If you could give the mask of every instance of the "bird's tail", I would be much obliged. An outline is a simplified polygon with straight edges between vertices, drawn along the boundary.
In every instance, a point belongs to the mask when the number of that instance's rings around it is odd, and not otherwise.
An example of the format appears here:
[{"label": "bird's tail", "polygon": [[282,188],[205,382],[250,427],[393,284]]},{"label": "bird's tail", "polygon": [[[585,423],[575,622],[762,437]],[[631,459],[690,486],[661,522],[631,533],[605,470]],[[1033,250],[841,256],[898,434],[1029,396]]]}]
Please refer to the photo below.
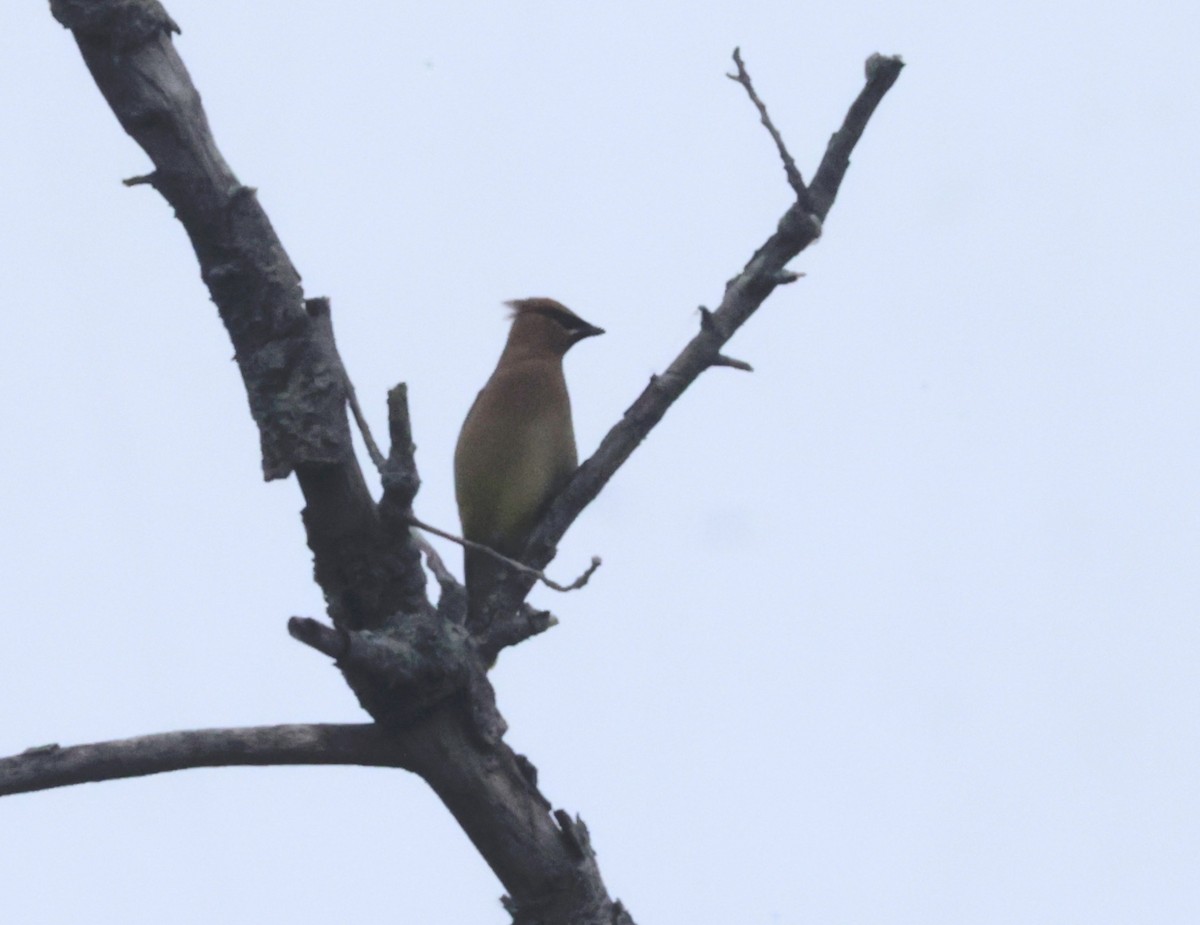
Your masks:
[{"label": "bird's tail", "polygon": [[466,548],[464,558],[464,573],[467,596],[468,625],[476,628],[483,625],[487,599],[494,592],[502,578],[510,571],[508,567],[486,553]]}]

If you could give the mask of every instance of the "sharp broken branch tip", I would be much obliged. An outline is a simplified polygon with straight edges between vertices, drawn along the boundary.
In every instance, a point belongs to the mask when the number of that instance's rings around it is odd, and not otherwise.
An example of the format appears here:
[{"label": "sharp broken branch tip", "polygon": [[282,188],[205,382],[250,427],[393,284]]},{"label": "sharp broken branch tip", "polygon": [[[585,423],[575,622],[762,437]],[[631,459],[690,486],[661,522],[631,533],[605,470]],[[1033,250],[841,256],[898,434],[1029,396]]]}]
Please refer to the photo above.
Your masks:
[{"label": "sharp broken branch tip", "polygon": [[144,175],[139,175],[122,180],[123,185],[129,188],[140,185],[147,185],[154,186],[156,181],[156,173],[152,173]]},{"label": "sharp broken branch tip", "polygon": [[349,633],[341,627],[328,627],[313,618],[293,616],[288,619],[287,627],[289,634],[295,639],[313,648],[338,662],[349,653],[351,646],[351,638]]},{"label": "sharp broken branch tip", "polygon": [[727,367],[748,372],[753,372],[753,367],[748,363],[718,353],[711,362],[710,366],[716,366]]},{"label": "sharp broken branch tip", "polygon": [[331,314],[331,299],[327,296],[319,296],[305,299],[305,309],[310,318],[324,317]]},{"label": "sharp broken branch tip", "polygon": [[804,272],[793,271],[784,269],[777,272],[773,277],[773,281],[778,285],[786,285],[794,282],[806,275]]},{"label": "sharp broken branch tip", "polygon": [[733,60],[737,66],[738,70],[738,74],[733,74],[727,73],[726,76],[730,79],[743,84],[749,80],[740,51],[740,47],[735,47],[732,54]]},{"label": "sharp broken branch tip", "polygon": [[57,743],[52,743],[43,745],[31,747],[24,750],[21,754],[23,756],[37,756],[51,754],[61,750],[61,746]]},{"label": "sharp broken branch tip", "polygon": [[904,62],[900,55],[884,55],[880,53],[873,53],[866,60],[864,68],[866,78],[869,80],[875,77],[881,69],[888,67],[904,67]]},{"label": "sharp broken branch tip", "polygon": [[588,841],[586,829],[578,817],[573,820],[567,812],[561,809],[554,811],[554,817],[558,823],[566,846],[577,859],[582,860],[588,856]]}]

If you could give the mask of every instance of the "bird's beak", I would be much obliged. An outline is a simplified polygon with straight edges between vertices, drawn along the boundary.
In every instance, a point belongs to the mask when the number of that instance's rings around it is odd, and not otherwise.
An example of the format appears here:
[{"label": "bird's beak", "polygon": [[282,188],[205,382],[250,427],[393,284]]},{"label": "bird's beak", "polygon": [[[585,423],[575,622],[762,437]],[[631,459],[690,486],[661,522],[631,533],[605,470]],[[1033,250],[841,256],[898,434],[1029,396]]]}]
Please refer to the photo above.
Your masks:
[{"label": "bird's beak", "polygon": [[590,337],[601,335],[607,332],[602,328],[588,324],[574,330],[575,340],[581,340]]}]

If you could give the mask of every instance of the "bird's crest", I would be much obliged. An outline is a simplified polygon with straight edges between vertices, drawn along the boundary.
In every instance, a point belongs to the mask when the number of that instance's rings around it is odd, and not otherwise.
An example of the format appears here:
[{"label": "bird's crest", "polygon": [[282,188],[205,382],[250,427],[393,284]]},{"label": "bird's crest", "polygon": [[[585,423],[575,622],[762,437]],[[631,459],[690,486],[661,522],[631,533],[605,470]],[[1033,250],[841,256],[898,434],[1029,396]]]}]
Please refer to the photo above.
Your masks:
[{"label": "bird's crest", "polygon": [[579,332],[588,331],[597,332],[599,331],[558,301],[545,297],[532,297],[523,299],[511,300],[505,303],[512,311],[512,318],[527,314],[538,314],[553,320],[570,332]]}]

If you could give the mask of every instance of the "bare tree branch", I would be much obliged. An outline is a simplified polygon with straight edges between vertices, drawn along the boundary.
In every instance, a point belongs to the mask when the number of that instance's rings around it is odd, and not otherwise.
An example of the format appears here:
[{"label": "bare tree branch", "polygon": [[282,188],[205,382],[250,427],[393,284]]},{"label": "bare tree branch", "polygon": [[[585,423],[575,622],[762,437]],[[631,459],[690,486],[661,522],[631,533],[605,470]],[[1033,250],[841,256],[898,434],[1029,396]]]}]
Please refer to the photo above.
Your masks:
[{"label": "bare tree branch", "polygon": [[304,521],[317,575],[335,621],[351,627],[382,625],[394,614],[426,606],[419,552],[406,531],[384,531],[355,456],[346,412],[346,377],[333,340],[328,301],[304,299],[298,275],[252,189],[241,184],[216,147],[199,96],[169,36],[179,29],[156,0],[53,0],[51,13],[73,32],[85,62],[121,125],[150,156],[155,170],[144,179],[168,200],[189,236],[210,293],[232,341],[252,413],[261,435],[264,474],[271,480],[295,472],[306,500]]},{"label": "bare tree branch", "polygon": [[194,768],[288,765],[329,765],[336,764],[400,768],[409,767],[402,748],[374,724],[291,724],[275,726],[181,731],[69,747],[41,746],[0,760],[0,796],[36,791],[77,784],[120,779]]},{"label": "bare tree branch", "polygon": [[[774,234],[756,251],[739,274],[727,282],[721,305],[714,312],[702,312],[701,329],[663,373],[654,377],[551,504],[529,539],[521,560],[539,569],[553,558],[555,546],[582,511],[592,501],[674,403],[701,373],[715,365],[730,365],[719,359],[723,346],[779,285],[786,285],[800,276],[785,265],[821,235],[822,223],[837,195],[852,151],[876,106],[897,78],[903,65],[899,58],[873,55],[867,61],[867,82],[847,114],[841,129],[833,137],[808,192],[812,213],[798,200],[782,216]],[[514,575],[505,580],[501,607],[510,609],[527,594],[532,584],[526,576]]]},{"label": "bare tree branch", "polygon": [[866,84],[850,108],[840,129],[831,137],[824,156],[809,188],[814,213],[823,221],[836,198],[849,163],[851,154],[879,103],[897,79],[905,64],[899,56],[886,56],[876,53],[870,56],[865,63]]},{"label": "bare tree branch", "polygon": [[[415,771],[438,794],[508,891],[507,905],[519,925],[629,925],[629,913],[607,895],[583,821],[553,809],[538,790],[534,766],[500,740],[505,730],[484,667],[500,648],[552,626],[553,617],[520,604],[534,579],[517,574],[505,585],[500,616],[481,638],[469,638],[452,603],[436,610],[427,598],[419,544],[409,527],[418,483],[404,386],[389,393],[391,448],[383,466],[384,498],[375,505],[353,451],[346,406],[352,391],[333,338],[328,300],[304,300],[298,275],[250,188],[240,184],[215,145],[198,95],[169,37],[179,29],[156,0],[50,0],[53,15],[73,32],[85,62],[122,126],[150,156],[155,170],[133,184],[154,186],[169,202],[188,233],[210,292],[229,333],[262,443],[264,473],[269,480],[295,473],[305,496],[304,525],[333,626],[297,619],[289,627],[299,639],[334,657],[355,694],[377,724],[320,739],[241,741],[252,729],[152,735],[157,751],[120,742],[66,749],[46,746],[0,764],[24,783],[8,792],[191,767],[238,763],[382,763]],[[721,304],[665,372],[655,377],[547,511],[520,559],[533,569],[544,569],[563,533],[686,388],[711,366],[749,367],[722,354],[723,346],[775,288],[797,278],[785,264],[817,237],[863,127],[900,70],[899,59],[872,57],[866,86],[833,139],[810,188],[782,217],[777,230],[726,287]],[[746,77],[745,85],[783,154],[787,151]],[[440,577],[443,602],[455,600],[454,583]],[[793,163],[788,179],[804,186]]]},{"label": "bare tree branch", "polygon": [[[453,645],[454,635],[436,623],[418,547],[407,521],[418,485],[402,387],[388,396],[392,444],[384,475],[384,498],[379,507],[372,501],[353,451],[346,411],[347,380],[333,341],[327,302],[304,300],[297,274],[251,189],[239,183],[214,144],[199,96],[169,37],[177,28],[156,0],[52,0],[52,14],[73,33],[87,67],[123,127],[149,155],[156,169],[143,180],[165,196],[188,233],[209,290],[230,335],[262,441],[265,475],[276,479],[295,471],[307,503],[303,515],[316,573],[337,632],[350,635],[352,657],[338,662],[360,702],[412,761],[405,765],[429,782],[508,891],[516,921],[552,925],[598,925],[627,920],[627,913],[610,900],[592,856],[582,859],[567,840],[538,789],[531,765],[501,742],[502,725],[486,675],[464,658],[450,661],[451,679],[428,679],[432,689],[447,683],[454,693],[431,705],[428,697],[399,697],[378,680],[398,673],[417,678],[420,666],[405,666],[421,633]],[[498,630],[486,643],[529,633],[536,621],[523,620],[509,637]],[[421,712],[394,722],[410,703]]]},{"label": "bare tree branch", "polygon": [[742,85],[759,112],[761,121],[774,142],[783,164],[788,182],[797,196],[797,200],[807,211],[811,211],[808,201],[808,192],[799,170],[780,133],[769,116],[765,103],[761,100],[754,88],[751,78],[744,64],[739,48],[735,48],[732,56],[737,68],[737,73],[725,75],[730,79]]}]

